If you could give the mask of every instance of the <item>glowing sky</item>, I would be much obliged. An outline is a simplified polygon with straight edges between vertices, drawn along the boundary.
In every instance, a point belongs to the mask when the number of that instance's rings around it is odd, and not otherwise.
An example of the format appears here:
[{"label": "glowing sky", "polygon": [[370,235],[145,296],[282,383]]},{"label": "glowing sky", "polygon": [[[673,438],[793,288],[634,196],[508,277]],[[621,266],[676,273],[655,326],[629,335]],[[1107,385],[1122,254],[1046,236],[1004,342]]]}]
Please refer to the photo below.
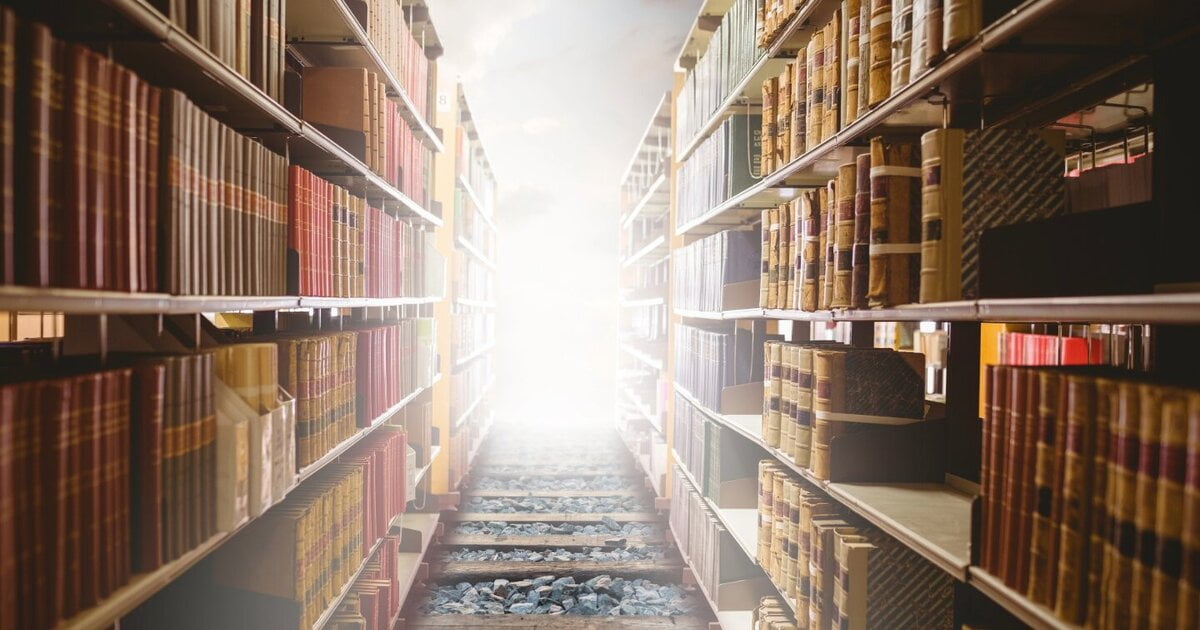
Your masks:
[{"label": "glowing sky", "polygon": [[617,222],[620,178],[661,95],[671,87],[673,61],[699,8],[700,0],[429,0],[433,21],[447,53],[439,62],[439,73],[461,76],[486,151],[500,182],[499,223],[498,402],[502,413],[576,419],[581,417],[609,419],[612,415],[616,343]]}]

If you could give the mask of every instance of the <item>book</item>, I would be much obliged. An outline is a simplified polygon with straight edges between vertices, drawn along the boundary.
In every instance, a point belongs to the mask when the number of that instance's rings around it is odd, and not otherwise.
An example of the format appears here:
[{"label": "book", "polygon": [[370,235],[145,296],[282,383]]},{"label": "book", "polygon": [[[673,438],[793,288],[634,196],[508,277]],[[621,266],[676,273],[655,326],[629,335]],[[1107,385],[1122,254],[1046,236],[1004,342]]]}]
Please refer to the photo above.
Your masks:
[{"label": "book", "polygon": [[791,87],[792,119],[790,125],[791,130],[790,137],[792,159],[797,159],[804,154],[810,145],[807,144],[807,121],[808,65],[806,49],[797,50],[797,58],[789,65],[792,72]]},{"label": "book", "polygon": [[[1178,603],[1176,619],[1183,620],[1194,618],[1200,608],[1200,534],[1200,456],[1200,401],[1200,393],[1193,391],[1188,394],[1187,421],[1188,425],[1185,452],[1187,460],[1182,503],[1181,546],[1178,589]],[[1091,580],[1089,593],[1098,592],[1102,586],[1098,580]],[[1089,620],[1099,616],[1099,611],[1089,605]],[[1092,553],[1094,558],[1100,552],[1093,537]]]},{"label": "book", "polygon": [[852,306],[853,260],[853,251],[855,236],[855,208],[857,189],[856,179],[858,168],[855,162],[839,165],[835,189],[836,195],[834,216],[833,283],[830,308],[848,308]]},{"label": "book", "polygon": [[982,28],[983,0],[944,0],[942,16],[942,49],[946,52],[953,52],[969,41],[979,33]]},{"label": "book", "polygon": [[[730,229],[699,239],[688,245],[675,250],[674,307],[702,311],[719,311],[728,308],[726,294],[730,286],[759,279],[761,275],[758,265],[762,255],[759,250],[762,239],[760,235],[745,229]],[[768,264],[768,304],[778,306],[780,275],[786,271],[786,266],[779,267],[778,224],[778,211],[772,209],[770,219],[775,227],[764,225],[764,229],[771,229],[769,240],[774,244],[770,250]]]},{"label": "book", "polygon": [[762,379],[763,353],[765,338],[761,332],[742,331],[738,332],[720,328],[703,328],[677,323],[675,331],[675,347],[676,383],[709,410],[720,411],[721,392],[725,387],[754,382]]},{"label": "book", "polygon": [[812,455],[809,467],[818,479],[830,479],[830,444],[836,436],[867,429],[871,425],[900,425],[921,421],[924,413],[924,357],[916,353],[903,353],[886,349],[845,348],[841,349],[819,349],[814,351],[814,382]]},{"label": "book", "polygon": [[761,166],[763,174],[772,173],[783,163],[776,163],[779,156],[778,143],[778,120],[779,102],[781,95],[780,77],[771,77],[762,83],[761,141]]},{"label": "book", "polygon": [[718,109],[731,95],[732,90],[750,71],[762,54],[757,35],[758,12],[756,0],[734,0],[722,16],[719,25],[713,31],[707,47],[687,73],[675,105],[676,151],[680,152],[690,143]]},{"label": "book", "polygon": [[843,0],[842,4],[841,13],[845,21],[845,80],[843,106],[841,118],[843,124],[847,124],[857,119],[860,113],[859,106],[860,73],[866,70],[863,64],[861,54],[862,45],[861,38],[862,26],[860,22],[862,18],[862,4],[870,5],[870,0]]},{"label": "book", "polygon": [[858,156],[855,163],[854,232],[851,250],[851,286],[850,307],[857,309],[867,308],[869,304],[867,297],[869,282],[870,247],[871,237],[871,153],[863,153]]},{"label": "book", "polygon": [[893,11],[892,0],[871,0],[869,48],[867,107],[874,107],[889,97],[891,93],[892,69],[892,33]]},{"label": "book", "polygon": [[916,144],[904,138],[877,137],[871,138],[871,234],[868,297],[869,307],[876,308],[912,303],[919,297],[920,214],[917,209],[920,205],[920,195],[918,157]]},{"label": "book", "polygon": [[805,55],[806,65],[806,107],[805,140],[806,146],[811,150],[824,139],[823,126],[826,117],[824,109],[826,101],[825,91],[825,82],[828,76],[825,70],[826,52],[824,27],[814,30],[807,45]]},{"label": "book", "polygon": [[695,219],[749,187],[763,176],[762,159],[762,114],[735,114],[722,122],[711,135],[701,141],[677,172],[677,200],[676,223],[677,228]]},{"label": "book", "polygon": [[1066,210],[1061,150],[1063,139],[1061,133],[1001,129],[967,132],[950,129],[939,129],[923,134],[921,142],[923,183],[922,188],[922,302],[943,301],[979,297],[979,245],[983,232],[993,228],[1027,220],[1032,217],[1043,218],[1061,215]]},{"label": "book", "polygon": [[821,137],[822,141],[832,138],[841,127],[841,99],[842,85],[841,54],[842,48],[841,15],[840,8],[835,10],[830,20],[823,29],[825,33],[824,40],[825,52],[822,66],[825,76],[823,85],[825,100],[823,112],[824,117],[821,127]]},{"label": "book", "polygon": [[821,220],[821,189],[811,189],[803,192],[800,199],[801,209],[801,223],[803,227],[803,241],[801,247],[803,267],[802,271],[800,309],[810,312],[817,310],[820,305],[821,272],[825,269],[822,260],[821,234],[824,226]]},{"label": "book", "polygon": [[915,16],[914,11],[914,4],[916,0],[893,0],[892,13],[892,28],[891,39],[892,43],[891,90],[898,91],[909,83],[915,46],[913,33]]}]

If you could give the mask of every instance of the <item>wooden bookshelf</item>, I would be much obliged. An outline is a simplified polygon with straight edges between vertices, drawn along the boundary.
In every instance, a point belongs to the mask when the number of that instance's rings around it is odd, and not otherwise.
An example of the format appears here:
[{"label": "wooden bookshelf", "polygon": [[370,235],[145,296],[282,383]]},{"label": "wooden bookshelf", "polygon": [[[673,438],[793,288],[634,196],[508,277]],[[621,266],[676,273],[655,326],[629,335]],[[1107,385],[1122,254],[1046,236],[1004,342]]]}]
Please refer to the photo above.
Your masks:
[{"label": "wooden bookshelf", "polygon": [[659,216],[668,209],[669,199],[665,185],[667,181],[665,173],[656,178],[644,194],[620,221],[620,227],[626,228],[638,217],[643,215],[650,216]]},{"label": "wooden bookshelf", "polygon": [[466,253],[492,271],[495,271],[495,264],[487,257],[471,242],[460,236],[456,240],[460,250]]},{"label": "wooden bookshelf", "polygon": [[402,115],[419,139],[432,151],[439,152],[444,150],[440,134],[428,124],[397,77],[395,70],[386,63],[365,30],[344,0],[294,0],[288,4],[287,17],[288,44],[300,50],[300,54],[322,66],[350,66],[367,68],[382,78],[387,85],[390,95],[400,102]]},{"label": "wooden bookshelf", "polygon": [[107,16],[142,35],[135,40],[117,42],[111,49],[117,60],[156,84],[180,89],[218,119],[249,136],[257,138],[278,153],[292,156],[292,161],[350,188],[353,193],[383,202],[386,209],[403,213],[435,227],[441,225],[441,219],[371,171],[365,164],[311,125],[307,124],[223,62],[160,12],[147,0],[96,0],[109,9]]},{"label": "wooden bookshelf", "polygon": [[476,397],[458,417],[454,422],[453,427],[456,430],[467,422],[478,407],[484,401],[493,385],[495,384],[496,379],[493,375],[479,390]]}]

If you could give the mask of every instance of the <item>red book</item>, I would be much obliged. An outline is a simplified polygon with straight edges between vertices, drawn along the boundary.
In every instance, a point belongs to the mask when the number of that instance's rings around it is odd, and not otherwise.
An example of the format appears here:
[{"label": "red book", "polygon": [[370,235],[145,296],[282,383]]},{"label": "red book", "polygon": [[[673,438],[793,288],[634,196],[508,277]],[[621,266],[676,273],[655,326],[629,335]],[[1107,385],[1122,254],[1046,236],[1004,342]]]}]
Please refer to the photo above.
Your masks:
[{"label": "red book", "polygon": [[41,580],[48,590],[40,591],[48,597],[49,609],[43,618],[51,622],[68,617],[77,604],[67,579],[73,521],[72,505],[77,504],[78,497],[72,495],[72,491],[78,491],[78,485],[72,483],[70,450],[73,439],[71,428],[71,383],[64,378],[38,382],[38,393],[40,400],[39,426],[43,448],[40,459],[46,494],[41,498],[42,511],[49,530],[42,533],[41,560],[41,571],[45,577]]},{"label": "red book", "polygon": [[112,160],[111,131],[110,123],[111,111],[109,104],[113,96],[111,90],[112,63],[98,54],[92,53],[88,55],[89,78],[88,95],[89,101],[87,130],[88,145],[91,149],[88,161],[88,188],[86,214],[86,240],[85,259],[88,267],[83,287],[88,288],[107,288],[108,271],[104,254],[111,235],[108,228],[108,215],[111,211],[109,193]]},{"label": "red book", "polygon": [[163,564],[162,514],[162,445],[166,372],[164,364],[157,362],[145,362],[136,367],[131,398],[134,405],[132,416],[135,420],[135,430],[132,436],[132,508],[136,518],[132,523],[133,547],[132,552],[133,570],[140,572],[152,571]]},{"label": "red book", "polygon": [[[1018,445],[1020,462],[1019,467],[1014,471],[1020,474],[1020,498],[1018,506],[1018,524],[1016,546],[1013,554],[1017,559],[1016,570],[1018,590],[1025,593],[1029,578],[1030,552],[1030,542],[1032,535],[1032,521],[1037,495],[1037,487],[1035,479],[1035,465],[1037,458],[1038,433],[1034,428],[1040,416],[1041,393],[1039,371],[1029,370],[1025,381],[1026,395],[1022,423],[1025,427],[1022,437],[1022,442]],[[1058,405],[1059,414],[1063,416],[1062,405]],[[1052,400],[1044,403],[1051,404]]]},{"label": "red book", "polygon": [[1016,548],[1018,533],[1018,516],[1021,481],[1020,470],[1022,465],[1020,447],[1024,442],[1024,422],[1027,370],[1023,368],[1012,368],[1010,375],[1009,396],[1007,408],[1007,435],[1004,446],[1006,457],[1004,468],[1004,486],[1002,492],[1002,508],[999,576],[1009,585],[1016,585],[1016,555],[1022,552]]}]

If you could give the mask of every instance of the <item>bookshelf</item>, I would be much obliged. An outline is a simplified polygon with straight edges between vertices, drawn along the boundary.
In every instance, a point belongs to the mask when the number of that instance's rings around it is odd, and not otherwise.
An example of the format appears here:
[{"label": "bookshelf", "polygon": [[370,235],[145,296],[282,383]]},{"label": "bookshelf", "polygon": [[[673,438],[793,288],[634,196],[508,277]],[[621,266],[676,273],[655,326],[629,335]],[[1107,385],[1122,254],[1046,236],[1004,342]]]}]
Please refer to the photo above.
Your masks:
[{"label": "bookshelf", "polygon": [[617,357],[618,379],[614,394],[618,407],[617,425],[623,441],[630,450],[657,496],[666,496],[667,452],[665,417],[665,350],[666,268],[669,245],[666,223],[669,211],[670,113],[670,96],[664,93],[647,122],[622,176],[618,217],[619,258],[616,262],[620,311]]},{"label": "bookshelf", "polygon": [[[408,260],[379,258],[376,263],[406,274],[418,289],[388,289],[367,295],[401,295],[405,297],[326,297],[291,288],[274,295],[173,295],[152,284],[135,293],[51,286],[0,285],[0,310],[9,322],[23,317],[64,323],[40,330],[49,338],[23,342],[48,349],[55,359],[44,379],[58,376],[68,363],[97,364],[101,369],[122,368],[130,355],[156,352],[183,357],[235,343],[324,338],[408,325],[403,365],[377,377],[389,390],[381,395],[358,379],[340,383],[354,405],[379,404],[363,417],[338,412],[349,428],[302,467],[288,468],[273,496],[209,535],[148,570],[134,568],[91,606],[54,619],[53,627],[79,629],[116,627],[189,627],[198,623],[235,628],[221,619],[225,594],[237,589],[236,606],[270,612],[273,626],[292,616],[301,601],[263,595],[263,589],[221,583],[212,569],[240,556],[253,563],[261,551],[252,543],[299,501],[324,491],[386,444],[389,459],[416,455],[415,478],[389,480],[411,483],[417,491],[378,539],[363,541],[364,557],[312,619],[314,628],[324,627],[389,538],[398,539],[400,600],[424,577],[426,553],[441,526],[438,482],[445,483],[454,446],[447,401],[457,371],[450,342],[456,303],[473,312],[494,310],[494,296],[457,292],[456,270],[466,265],[455,243],[455,191],[438,189],[440,178],[460,181],[485,228],[495,230],[491,209],[495,186],[480,179],[475,168],[460,168],[448,132],[459,132],[458,120],[442,121],[435,106],[441,45],[422,0],[387,3],[344,0],[299,0],[245,3],[255,11],[279,7],[278,31],[259,47],[276,65],[259,78],[233,54],[235,38],[250,48],[250,31],[235,35],[213,22],[205,40],[169,15],[171,6],[147,0],[86,0],[63,12],[22,2],[0,2],[16,16],[18,33],[31,23],[47,24],[55,42],[89,47],[141,85],[174,91],[216,122],[212,128],[238,141],[248,138],[278,158],[284,176],[274,180],[283,226],[292,193],[285,169],[302,166],[318,181],[332,183],[410,231],[417,243]],[[363,148],[363,137],[385,128],[361,130],[359,138],[314,121],[302,101],[305,71],[333,67],[365,70],[380,81],[379,108],[371,117],[397,114],[373,157]],[[491,421],[483,391],[472,407],[470,453],[474,456]],[[399,137],[412,139],[414,161],[385,165],[386,148],[400,155]],[[215,444],[226,439],[223,421],[232,409],[213,402]],[[219,486],[215,463],[210,476],[188,473],[198,487]],[[350,344],[374,353],[378,340],[353,337]],[[20,47],[13,62],[23,78],[29,59]],[[23,131],[10,150],[23,156],[29,151]],[[166,263],[165,248],[146,258],[152,268]],[[494,267],[494,249],[478,249],[476,255]],[[200,606],[196,619],[178,619],[179,611]],[[148,159],[157,162],[166,150],[148,145]],[[153,212],[177,212],[174,197]],[[278,440],[288,452],[299,450],[285,435]],[[145,518],[134,506],[125,522]],[[225,463],[229,446],[213,447]],[[411,451],[396,448],[402,432]],[[275,402],[291,406],[290,391]],[[214,501],[209,510],[225,509],[225,502]],[[404,68],[394,64],[404,48]],[[283,422],[300,422],[294,411]],[[25,128],[23,118],[6,123]],[[268,537],[277,548],[282,535]]]},{"label": "bookshelf", "polygon": [[[759,555],[756,509],[722,502],[711,494],[743,482],[757,486],[747,464],[765,462],[835,509],[835,514],[900,546],[954,583],[954,623],[987,628],[1022,624],[1037,628],[1084,627],[1055,613],[1039,596],[1013,586],[1025,564],[1003,580],[984,569],[987,529],[985,365],[1001,363],[996,330],[1129,344],[1100,360],[1171,379],[1192,372],[1187,356],[1196,349],[1200,296],[1196,264],[1156,251],[1161,243],[1179,243],[1174,231],[1195,223],[1174,210],[1180,198],[1166,182],[1187,179],[1191,156],[1171,145],[1197,138],[1194,119],[1183,107],[1192,92],[1179,88],[1178,65],[1163,51],[1195,49],[1200,12],[1182,5],[1136,8],[1121,1],[1017,0],[986,4],[980,28],[898,80],[892,59],[884,69],[892,86],[852,112],[846,100],[848,3],[839,0],[764,1],[774,29],[749,58],[737,49],[730,26],[748,27],[737,0],[705,0],[685,37],[666,114],[673,148],[664,182],[653,178],[634,195],[624,183],[618,219],[623,231],[642,217],[666,188],[668,222],[667,247],[670,254],[664,297],[630,291],[619,296],[621,313],[664,305],[666,343],[661,362],[623,335],[620,349],[622,374],[631,379],[662,372],[669,463],[666,488],[699,494],[708,520],[725,532],[715,548],[723,565],[730,556],[758,567]],[[1051,129],[1066,148],[1058,152],[1065,185],[1101,158],[1123,166],[1154,156],[1153,203],[1088,213],[1076,206],[1063,212],[1083,233],[1098,235],[1104,216],[1153,217],[1159,226],[1122,235],[1154,261],[1123,288],[1099,262],[1085,236],[1071,278],[1053,276],[1054,263],[1036,268],[1018,265],[1019,241],[994,241],[982,247],[983,279],[996,281],[1006,267],[1010,276],[964,298],[877,307],[799,308],[799,274],[790,288],[796,292],[796,309],[767,307],[768,257],[764,254],[761,279],[737,284],[723,279],[741,271],[720,255],[686,268],[683,248],[726,230],[762,231],[765,251],[767,210],[800,207],[813,189],[830,192],[829,208],[836,207],[831,180],[866,151],[873,138],[916,138],[927,131],[945,127],[991,130]],[[832,474],[818,475],[765,437],[762,340],[836,341],[853,348],[877,345],[926,351],[924,414],[919,427],[880,432],[873,438],[834,437],[829,456],[846,464]],[[757,122],[750,123],[748,183],[743,190],[720,167],[742,148],[722,135],[733,147],[711,150],[729,121],[792,105],[766,101],[767,88],[818,34],[836,32],[838,48],[823,49],[841,64],[832,126],[776,155],[765,170],[759,163]],[[722,602],[704,571],[715,559],[684,555],[722,623],[748,625],[752,606]],[[1027,216],[998,224],[997,234],[1022,234],[1032,250],[1059,233],[1056,221]],[[679,383],[711,364],[717,388],[697,397]],[[678,325],[726,334],[722,341],[702,341],[681,352]],[[715,86],[699,86],[705,53],[719,49],[724,72],[713,74]],[[754,596],[772,596],[805,615],[771,578],[757,584]],[[622,415],[645,415],[628,388],[620,390]],[[939,347],[901,341],[897,329],[943,341]],[[790,129],[779,118],[763,121],[762,134]],[[732,188],[696,202],[696,189]],[[1077,189],[1064,185],[1064,206],[1077,203]],[[914,464],[920,452],[937,463],[933,469]],[[622,263],[650,242],[622,251]],[[720,279],[707,285],[702,279],[715,267]],[[859,41],[869,55],[877,29],[869,28],[871,42]],[[911,58],[923,55],[914,33]],[[683,307],[717,302],[711,310]],[[1055,280],[1042,284],[1044,268]]]}]

